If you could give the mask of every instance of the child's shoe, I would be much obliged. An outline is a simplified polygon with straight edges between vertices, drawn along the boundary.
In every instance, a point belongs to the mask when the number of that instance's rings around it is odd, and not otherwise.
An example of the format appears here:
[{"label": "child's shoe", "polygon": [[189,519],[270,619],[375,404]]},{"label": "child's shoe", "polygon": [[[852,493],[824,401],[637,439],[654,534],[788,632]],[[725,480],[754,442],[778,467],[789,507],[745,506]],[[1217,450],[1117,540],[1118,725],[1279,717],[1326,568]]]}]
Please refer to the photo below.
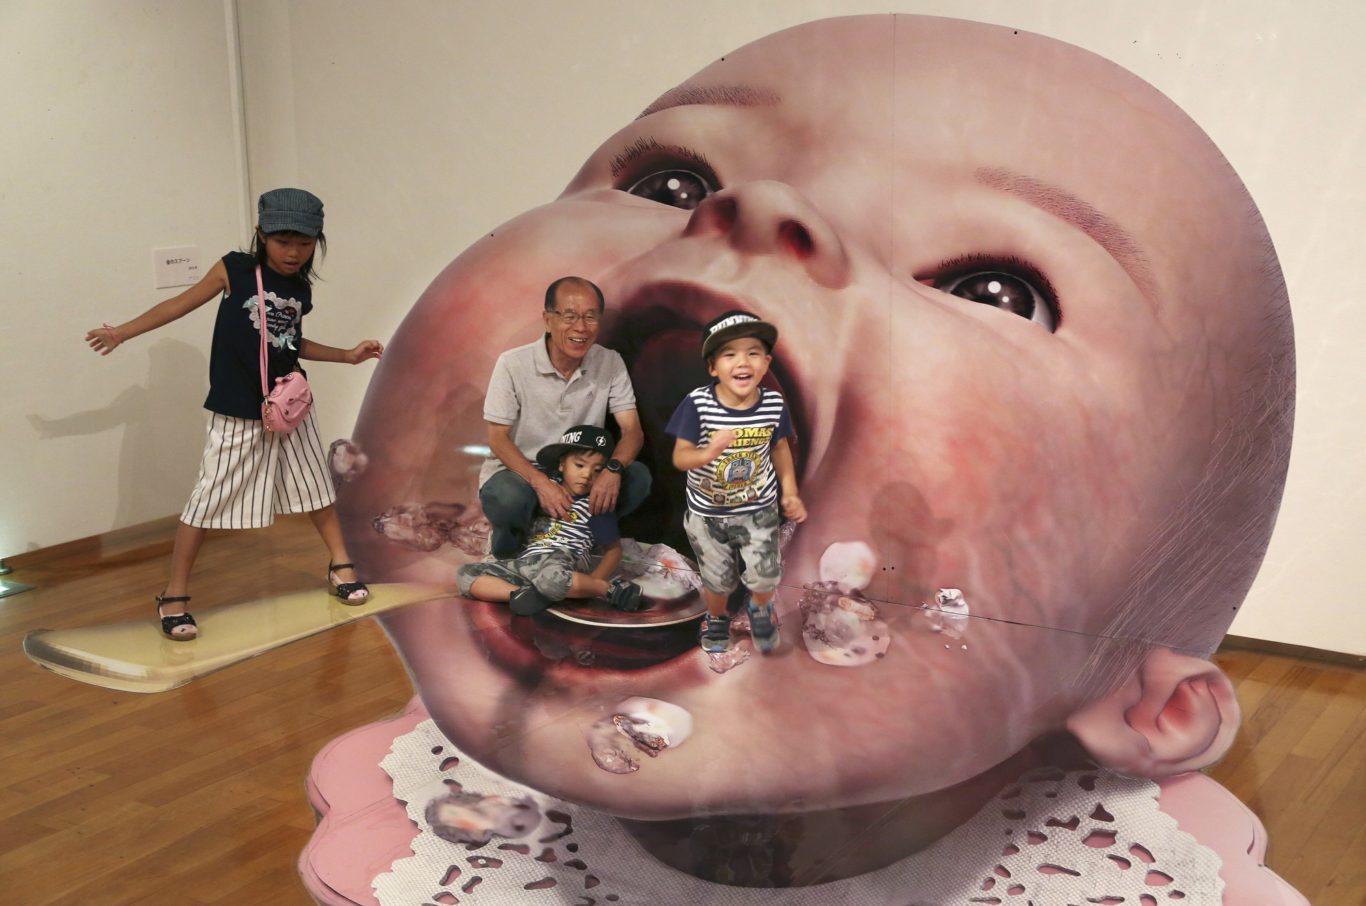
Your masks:
[{"label": "child's shoe", "polygon": [[333,595],[337,597],[345,604],[354,606],[365,603],[371,594],[365,583],[360,581],[346,582],[340,581],[337,575],[338,571],[344,569],[354,569],[354,563],[329,563],[327,577]]},{"label": "child's shoe", "polygon": [[512,592],[509,598],[509,607],[513,614],[521,616],[530,616],[540,612],[552,606],[553,602],[540,593],[533,585],[523,586]]},{"label": "child's shoe", "polygon": [[163,609],[165,604],[179,603],[183,605],[191,600],[191,596],[166,596],[162,593],[155,596],[157,611],[161,624],[161,630],[167,638],[177,641],[187,641],[195,639],[198,633],[197,625],[193,616],[187,610],[179,614],[166,615]]},{"label": "child's shoe", "polygon": [[772,603],[765,605],[758,605],[749,597],[746,602],[746,608],[750,621],[750,635],[755,645],[761,653],[770,653],[778,647],[780,640],[778,628],[774,615]]},{"label": "child's shoe", "polygon": [[619,577],[615,577],[608,581],[609,589],[606,599],[612,608],[618,611],[634,613],[642,609],[645,604],[640,586]]},{"label": "child's shoe", "polygon": [[728,651],[731,646],[730,625],[731,621],[729,615],[715,616],[708,614],[703,617],[699,632],[699,639],[702,649],[709,653],[718,653]]}]

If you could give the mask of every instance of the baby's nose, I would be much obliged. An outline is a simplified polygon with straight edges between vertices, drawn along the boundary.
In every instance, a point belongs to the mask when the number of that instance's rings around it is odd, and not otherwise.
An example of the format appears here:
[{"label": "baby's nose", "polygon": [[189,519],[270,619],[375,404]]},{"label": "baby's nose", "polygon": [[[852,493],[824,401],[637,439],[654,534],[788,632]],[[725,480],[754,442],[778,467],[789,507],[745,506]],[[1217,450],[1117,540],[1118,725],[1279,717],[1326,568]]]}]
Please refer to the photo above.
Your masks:
[{"label": "baby's nose", "polygon": [[727,188],[708,197],[695,209],[684,232],[689,237],[720,233],[738,250],[750,254],[779,254],[799,262],[817,283],[832,289],[843,288],[849,281],[850,266],[847,253],[838,235],[812,204],[799,191],[782,182],[765,180],[745,183]]}]

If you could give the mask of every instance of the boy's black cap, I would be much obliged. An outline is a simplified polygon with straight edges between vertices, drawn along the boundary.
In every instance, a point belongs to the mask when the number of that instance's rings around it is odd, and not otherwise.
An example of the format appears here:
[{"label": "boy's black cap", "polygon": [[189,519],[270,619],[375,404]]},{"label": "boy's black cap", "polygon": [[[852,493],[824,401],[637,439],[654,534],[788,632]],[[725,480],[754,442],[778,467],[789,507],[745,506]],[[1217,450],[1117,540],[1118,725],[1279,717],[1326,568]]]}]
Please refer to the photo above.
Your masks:
[{"label": "boy's black cap", "polygon": [[561,459],[566,452],[576,449],[600,453],[605,456],[609,456],[613,446],[612,436],[605,429],[592,425],[578,425],[567,430],[561,437],[559,442],[545,446],[536,455],[536,463],[549,470],[557,470]]},{"label": "boy's black cap", "polygon": [[778,333],[776,326],[742,310],[732,310],[721,315],[709,322],[703,329],[702,357],[709,361],[715,351],[734,339],[745,337],[754,337],[759,339],[766,347],[770,355],[777,339]]}]

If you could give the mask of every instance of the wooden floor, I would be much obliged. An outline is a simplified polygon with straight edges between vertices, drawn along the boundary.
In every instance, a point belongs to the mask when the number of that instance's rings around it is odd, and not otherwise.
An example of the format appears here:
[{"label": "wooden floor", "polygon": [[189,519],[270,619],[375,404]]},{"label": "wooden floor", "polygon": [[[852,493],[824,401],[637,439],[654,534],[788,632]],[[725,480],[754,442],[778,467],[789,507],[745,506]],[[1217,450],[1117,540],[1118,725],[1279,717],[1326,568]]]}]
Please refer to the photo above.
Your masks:
[{"label": "wooden floor", "polygon": [[[151,615],[151,596],[164,582],[173,522],[169,521],[9,559],[15,578],[39,587],[0,603],[0,901],[28,906],[49,903],[150,904],[311,903],[296,875],[295,862],[315,823],[302,783],[316,750],[346,730],[397,713],[413,693],[403,667],[372,620],[348,625],[164,694],[115,693],[65,680],[32,665],[19,648],[26,631]],[[1229,649],[1216,658],[1236,683],[1245,718],[1241,739],[1212,775],[1260,814],[1270,835],[1269,864],[1318,906],[1360,906],[1366,902],[1366,671],[1356,666]],[[327,555],[305,519],[284,519],[269,531],[224,533],[208,540],[196,572],[195,607],[320,586]]]}]

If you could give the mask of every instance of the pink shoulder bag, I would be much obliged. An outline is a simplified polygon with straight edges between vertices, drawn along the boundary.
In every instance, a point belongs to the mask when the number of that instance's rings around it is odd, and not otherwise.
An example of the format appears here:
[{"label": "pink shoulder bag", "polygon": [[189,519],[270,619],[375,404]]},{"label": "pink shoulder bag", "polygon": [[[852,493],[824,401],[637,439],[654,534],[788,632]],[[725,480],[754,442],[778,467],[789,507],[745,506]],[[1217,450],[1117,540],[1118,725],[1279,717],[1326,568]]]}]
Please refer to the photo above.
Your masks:
[{"label": "pink shoulder bag", "polygon": [[267,335],[269,330],[265,303],[261,269],[259,265],[256,269],[260,315],[260,329],[261,343],[260,368],[262,391],[265,398],[262,405],[262,420],[266,430],[284,434],[292,432],[307,416],[313,401],[311,390],[304,375],[298,371],[293,371],[282,377],[276,378],[274,389],[268,389],[267,376]]}]

